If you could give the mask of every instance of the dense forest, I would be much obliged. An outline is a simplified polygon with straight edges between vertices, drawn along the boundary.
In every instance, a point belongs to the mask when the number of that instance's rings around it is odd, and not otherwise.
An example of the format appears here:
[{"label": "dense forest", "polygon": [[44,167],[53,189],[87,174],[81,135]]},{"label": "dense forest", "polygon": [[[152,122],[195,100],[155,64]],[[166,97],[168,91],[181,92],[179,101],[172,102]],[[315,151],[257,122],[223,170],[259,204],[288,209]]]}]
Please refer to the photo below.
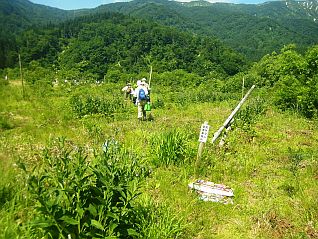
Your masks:
[{"label": "dense forest", "polygon": [[[0,0],[0,91],[0,238],[120,238],[124,239],[147,238],[195,238],[199,239],[222,238],[318,238],[318,232],[318,159],[318,40],[317,5],[315,1],[296,1],[270,2],[255,5],[218,3],[199,1],[184,3],[162,0],[139,0],[103,5],[94,9],[67,11],[35,4],[27,0]],[[147,83],[149,92],[146,115],[141,121],[138,113],[141,104],[128,97],[123,87],[129,83],[134,88],[143,77]],[[203,181],[235,193],[234,197],[228,198],[216,193],[211,197],[188,187]],[[206,142],[201,140],[203,122],[209,129]],[[241,107],[232,120],[224,124],[240,102]],[[216,142],[210,139],[223,128]]]},{"label": "dense forest", "polygon": [[[285,45],[295,43],[301,52],[305,52],[307,47],[317,44],[318,27],[316,22],[318,18],[316,10],[317,6],[316,1],[296,2],[270,2],[258,5],[223,4],[219,3],[213,4],[201,1],[182,4],[178,2],[163,0],[156,0],[148,1],[138,0],[122,3],[107,4],[94,9],[88,9],[72,11],[66,11],[34,4],[26,0],[2,1],[0,11],[0,22],[3,26],[0,33],[1,51],[0,67],[13,66],[17,58],[17,53],[21,47],[21,42],[26,41],[21,34],[26,29],[34,30],[44,25],[47,30],[51,31],[55,28],[65,32],[65,26],[57,26],[58,23],[81,16],[88,17],[96,13],[100,15],[109,12],[116,12],[135,17],[147,19],[197,35],[210,37],[214,39],[218,39],[224,44],[240,53],[249,61],[256,61],[266,54],[279,51]],[[73,23],[74,30],[69,24],[69,30],[77,32],[80,25],[76,19]],[[56,46],[52,46],[50,50],[60,51]],[[60,39],[71,36],[59,35]],[[63,41],[59,46],[66,45]]]},{"label": "dense forest", "polygon": [[275,1],[257,5],[251,4],[234,4],[218,3],[212,4],[202,1],[193,2],[181,4],[173,1],[159,0],[146,1],[140,0],[127,3],[120,3],[105,5],[96,9],[96,11],[111,11],[120,12],[131,15],[155,20],[165,25],[174,26],[180,29],[200,34],[217,37],[233,48],[246,56],[251,60],[258,60],[264,55],[280,49],[285,45],[291,43],[295,43],[304,52],[308,46],[317,44],[317,40],[318,28],[316,20],[318,19],[317,12],[317,1]]}]

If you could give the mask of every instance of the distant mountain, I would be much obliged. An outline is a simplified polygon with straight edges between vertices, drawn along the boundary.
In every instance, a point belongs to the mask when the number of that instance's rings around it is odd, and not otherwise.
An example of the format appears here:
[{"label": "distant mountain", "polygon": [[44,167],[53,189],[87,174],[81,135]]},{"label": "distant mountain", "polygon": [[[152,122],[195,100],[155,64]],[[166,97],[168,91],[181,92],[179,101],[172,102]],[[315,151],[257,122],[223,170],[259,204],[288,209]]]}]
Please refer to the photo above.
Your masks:
[{"label": "distant mountain", "polygon": [[16,54],[19,50],[19,44],[16,40],[16,36],[28,28],[35,29],[42,25],[48,25],[75,18],[77,16],[100,14],[107,12],[116,12],[137,18],[151,19],[161,24],[175,27],[183,31],[190,32],[195,34],[208,36],[212,39],[219,39],[224,42],[230,47],[242,53],[251,60],[256,61],[266,54],[280,50],[284,45],[295,43],[301,50],[318,43],[318,0],[306,1],[276,1],[259,4],[245,4],[211,3],[202,0],[183,3],[169,0],[137,0],[103,5],[94,9],[85,9],[73,11],[68,11],[32,3],[27,0],[0,0],[0,50],[0,68],[13,65],[17,58]]},{"label": "distant mountain", "polygon": [[[66,11],[33,4],[26,0],[16,0],[3,3],[2,15],[7,27],[11,23],[12,30],[2,30],[3,34],[0,39],[0,68],[17,66],[18,53],[25,65],[36,60],[41,66],[59,69],[66,73],[71,72],[72,77],[77,74],[81,75],[88,73],[97,78],[102,78],[109,71],[113,71],[119,65],[124,72],[138,72],[147,66],[147,59],[151,62],[158,72],[171,71],[181,69],[202,75],[211,74],[224,76],[236,74],[246,67],[246,61],[244,57],[217,39],[212,37],[199,36],[190,32],[186,33],[175,28],[165,26],[156,22],[129,16],[120,13],[108,12],[98,13],[98,9],[92,10]],[[144,4],[149,13],[159,11],[165,19],[171,21],[170,25],[183,24],[187,19],[178,18],[174,9],[164,8],[160,5]],[[74,19],[72,13],[83,15]],[[139,10],[143,13],[145,9],[142,6]],[[42,20],[46,13],[48,18]],[[138,7],[134,12],[138,14]],[[29,13],[35,11],[33,16]],[[9,38],[7,34],[11,34]]]},{"label": "distant mountain", "polygon": [[14,31],[19,31],[33,25],[42,25],[44,24],[60,22],[67,19],[71,17],[71,12],[59,9],[33,3],[27,0],[0,0],[0,17],[1,31],[5,31],[9,30],[10,32]]},{"label": "distant mountain", "polygon": [[11,66],[15,64],[17,60],[17,54],[19,46],[16,39],[18,35],[26,29],[31,28],[36,28],[40,26],[60,22],[73,17],[73,12],[62,10],[55,8],[49,7],[42,5],[34,4],[27,0],[0,0],[0,26],[1,24],[0,33],[0,68]]},{"label": "distant mountain", "polygon": [[314,22],[318,22],[318,0],[297,1],[287,0],[285,1],[280,1],[266,2],[262,4],[252,5],[246,5],[242,4],[234,5],[232,7],[242,12],[261,17],[265,17],[282,20],[287,19],[305,19],[310,20]]},{"label": "distant mountain", "polygon": [[98,12],[109,11],[119,12],[130,15],[155,20],[163,24],[177,27],[180,29],[194,32],[198,34],[203,34],[212,36],[216,36],[225,42],[230,46],[243,53],[253,60],[257,60],[265,54],[277,51],[287,44],[294,43],[298,45],[300,49],[304,49],[314,44],[318,44],[318,6],[317,1],[279,1],[269,2],[262,4],[243,4],[211,3],[204,1],[198,1],[186,3],[164,0],[136,0],[129,2],[103,5],[93,10]]}]

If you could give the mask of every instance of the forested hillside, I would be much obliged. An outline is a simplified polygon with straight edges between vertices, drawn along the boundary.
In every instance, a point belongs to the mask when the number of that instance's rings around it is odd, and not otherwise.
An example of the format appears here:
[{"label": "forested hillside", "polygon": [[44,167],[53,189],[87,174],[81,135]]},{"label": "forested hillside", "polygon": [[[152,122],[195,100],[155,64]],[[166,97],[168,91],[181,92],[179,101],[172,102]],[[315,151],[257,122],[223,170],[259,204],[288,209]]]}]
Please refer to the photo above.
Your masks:
[{"label": "forested hillside", "polygon": [[[293,43],[303,52],[310,46],[316,44],[318,39],[317,10],[317,3],[313,1],[299,2],[295,1],[279,2],[271,2],[255,5],[240,4],[210,3],[201,1],[185,3],[163,0],[157,0],[147,1],[141,0],[103,5],[95,9],[88,9],[73,11],[66,11],[34,4],[26,0],[1,1],[0,22],[3,26],[0,33],[1,51],[0,67],[12,66],[16,63],[17,53],[20,49],[21,39],[20,35],[26,28],[33,28],[26,34],[33,35],[29,32],[35,30],[35,26],[54,24],[74,17],[98,13],[102,14],[109,11],[118,12],[138,18],[151,19],[161,24],[175,27],[181,30],[218,39],[237,51],[246,56],[248,60],[258,60],[264,55],[280,49],[285,45]],[[54,44],[50,48],[50,53],[59,51]],[[37,59],[40,57],[35,55],[33,59]],[[47,47],[43,46],[42,52]],[[57,27],[51,26],[46,29]]]},{"label": "forested hillside", "polygon": [[1,0],[0,5],[0,22],[2,26],[1,31],[7,31],[16,32],[21,31],[31,26],[38,26],[42,24],[59,22],[67,19],[71,14],[67,11],[42,5],[34,4],[27,0]]},{"label": "forested hillside", "polygon": [[180,29],[207,35],[211,35],[216,36],[233,48],[246,55],[249,59],[258,60],[264,55],[278,50],[287,44],[294,43],[304,52],[307,47],[317,43],[318,35],[318,25],[316,21],[318,13],[316,1],[311,1],[305,2],[307,5],[302,4],[302,2],[270,2],[256,5],[219,3],[211,4],[200,1],[193,3],[183,3],[163,0],[157,0],[147,1],[139,0],[126,3],[118,3],[106,5],[97,8],[97,11],[103,11],[107,10],[116,11],[135,16],[153,19],[167,25],[173,25]]},{"label": "forested hillside", "polygon": [[[53,67],[64,72],[68,72],[75,77],[85,74],[89,74],[97,79],[103,79],[107,72],[113,68],[119,67],[124,72],[138,72],[150,63],[160,72],[181,69],[191,72],[195,72],[201,75],[212,73],[230,75],[236,74],[246,66],[246,60],[241,55],[227,47],[215,38],[199,36],[189,33],[184,33],[173,28],[165,27],[149,21],[127,17],[121,14],[106,14],[88,15],[56,25],[49,25],[45,27],[25,30],[16,41],[23,61],[27,63],[37,59],[43,66]],[[12,54],[18,54],[13,49]]]},{"label": "forested hillside", "polygon": [[63,21],[73,16],[70,12],[54,8],[41,5],[34,4],[27,0],[0,0],[0,22],[1,26],[0,31],[0,68],[2,68],[15,65],[18,57],[17,53],[20,47],[19,44],[20,34],[25,30],[29,28],[36,29],[44,25],[51,24]]}]

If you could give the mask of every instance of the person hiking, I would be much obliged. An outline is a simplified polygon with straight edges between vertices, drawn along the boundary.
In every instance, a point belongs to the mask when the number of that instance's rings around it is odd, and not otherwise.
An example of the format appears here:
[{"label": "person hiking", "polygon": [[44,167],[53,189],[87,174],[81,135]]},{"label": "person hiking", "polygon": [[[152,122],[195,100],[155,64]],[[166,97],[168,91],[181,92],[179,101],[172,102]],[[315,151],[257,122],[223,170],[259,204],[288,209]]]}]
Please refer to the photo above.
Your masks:
[{"label": "person hiking", "polygon": [[127,83],[127,84],[126,86],[122,88],[122,90],[124,93],[124,97],[125,99],[129,99],[132,100],[132,97],[133,89],[131,85],[131,83]]},{"label": "person hiking", "polygon": [[141,122],[141,120],[146,120],[146,113],[145,106],[147,102],[149,97],[148,94],[148,90],[146,86],[145,87],[145,83],[140,80],[138,80],[137,83],[137,88],[135,89],[136,103],[138,107],[138,118]]},{"label": "person hiking", "polygon": [[150,90],[149,85],[146,81],[146,78],[142,78],[141,81],[147,89],[150,95]]}]

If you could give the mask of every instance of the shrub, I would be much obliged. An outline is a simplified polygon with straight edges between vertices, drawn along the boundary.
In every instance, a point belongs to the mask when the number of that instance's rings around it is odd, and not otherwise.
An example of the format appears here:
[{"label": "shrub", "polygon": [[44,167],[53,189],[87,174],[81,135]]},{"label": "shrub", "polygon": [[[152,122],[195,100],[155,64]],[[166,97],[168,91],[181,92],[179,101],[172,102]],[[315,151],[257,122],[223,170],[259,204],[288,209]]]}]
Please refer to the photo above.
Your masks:
[{"label": "shrub", "polygon": [[251,125],[254,124],[259,117],[260,115],[264,114],[267,108],[265,100],[262,98],[258,97],[250,100],[249,104],[243,109],[240,110],[235,117],[235,125],[241,128],[246,131],[248,131],[251,129]]},{"label": "shrub", "polygon": [[42,233],[50,238],[104,238],[109,236],[111,238],[133,238],[139,235],[138,230],[137,217],[134,203],[140,192],[140,186],[142,181],[148,174],[148,170],[140,164],[136,157],[113,142],[110,141],[104,149],[103,153],[95,156],[94,160],[88,160],[87,156],[81,148],[75,147],[70,145],[63,139],[59,139],[57,144],[47,148],[43,151],[42,164],[37,167],[33,172],[28,172],[28,189],[35,206],[36,213],[36,217],[31,224],[36,232],[34,237],[39,238]]},{"label": "shrub", "polygon": [[80,118],[86,115],[101,114],[106,116],[113,117],[114,112],[118,112],[126,110],[125,105],[121,99],[123,99],[122,98],[114,96],[113,98],[108,99],[104,97],[87,95],[88,96],[75,95],[70,98],[70,104],[75,114]]},{"label": "shrub", "polygon": [[313,118],[317,116],[318,110],[318,99],[317,95],[318,89],[317,64],[317,46],[310,48],[304,57],[297,52],[294,45],[288,45],[281,50],[281,54],[274,54],[265,56],[259,63],[255,64],[251,71],[251,77],[253,74],[253,78],[258,80],[257,85],[262,86],[273,87],[274,99],[277,106],[283,110],[293,110],[298,112],[308,118]]},{"label": "shrub", "polygon": [[298,78],[294,76],[285,76],[277,83],[276,87],[275,102],[278,107],[283,110],[291,109],[296,111],[308,118],[312,118],[317,115],[318,107],[318,99],[317,95],[318,89],[318,77],[311,79],[303,80]]}]

